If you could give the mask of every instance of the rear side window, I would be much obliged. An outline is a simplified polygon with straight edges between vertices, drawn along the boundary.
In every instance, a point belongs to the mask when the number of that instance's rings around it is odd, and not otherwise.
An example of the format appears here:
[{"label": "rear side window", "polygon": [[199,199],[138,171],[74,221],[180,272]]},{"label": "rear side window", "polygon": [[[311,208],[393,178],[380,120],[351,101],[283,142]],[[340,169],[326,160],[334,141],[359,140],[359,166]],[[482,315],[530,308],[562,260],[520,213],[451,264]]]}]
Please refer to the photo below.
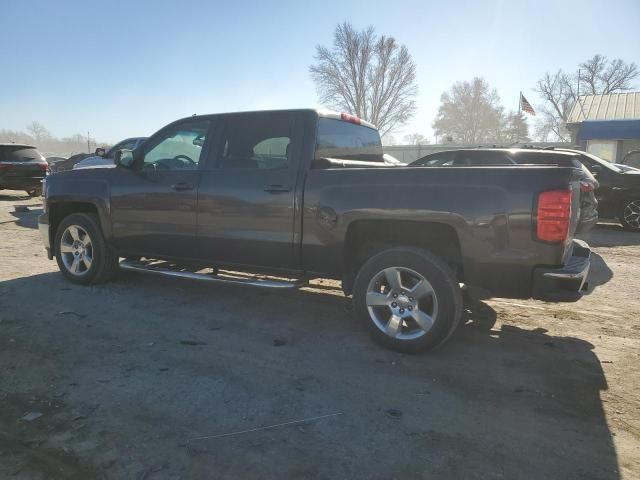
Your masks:
[{"label": "rear side window", "polygon": [[217,164],[223,168],[259,169],[266,170],[283,169],[288,167],[291,162],[290,146],[292,139],[292,132],[294,116],[287,113],[276,113],[270,112],[266,114],[243,114],[221,117],[219,121],[219,132],[218,151],[216,155]]},{"label": "rear side window", "polygon": [[40,153],[34,148],[2,148],[0,151],[0,162],[17,162],[36,161],[40,161],[44,159]]},{"label": "rear side window", "polygon": [[341,120],[319,117],[315,158],[335,158],[353,160],[384,162],[382,146],[378,131],[368,127],[347,122]]},{"label": "rear side window", "polygon": [[484,166],[507,165],[512,165],[515,163],[502,152],[498,151],[460,151],[455,153],[455,158],[451,166]]},{"label": "rear side window", "polygon": [[453,154],[450,152],[445,152],[443,153],[431,154],[416,161],[411,165],[420,166],[438,167],[441,166],[451,166],[453,161]]},{"label": "rear side window", "polygon": [[562,166],[577,166],[575,158],[567,155],[560,155],[537,153],[519,153],[512,156],[518,165],[519,164],[555,165]]}]

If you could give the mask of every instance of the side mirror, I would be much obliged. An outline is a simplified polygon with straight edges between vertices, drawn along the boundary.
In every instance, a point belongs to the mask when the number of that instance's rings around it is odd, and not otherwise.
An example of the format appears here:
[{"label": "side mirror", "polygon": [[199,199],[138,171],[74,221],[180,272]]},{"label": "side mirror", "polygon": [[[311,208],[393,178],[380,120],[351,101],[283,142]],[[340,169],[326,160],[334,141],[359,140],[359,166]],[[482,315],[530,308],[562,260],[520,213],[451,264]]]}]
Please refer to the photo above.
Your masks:
[{"label": "side mirror", "polygon": [[95,151],[95,155],[100,157],[104,157],[106,152],[105,153],[105,149],[101,147],[98,147]]},{"label": "side mirror", "polygon": [[602,166],[598,165],[591,165],[589,168],[590,171],[595,175],[597,175],[602,172]]},{"label": "side mirror", "polygon": [[133,150],[124,149],[120,149],[115,152],[114,161],[115,165],[125,168],[131,168],[134,160]]}]

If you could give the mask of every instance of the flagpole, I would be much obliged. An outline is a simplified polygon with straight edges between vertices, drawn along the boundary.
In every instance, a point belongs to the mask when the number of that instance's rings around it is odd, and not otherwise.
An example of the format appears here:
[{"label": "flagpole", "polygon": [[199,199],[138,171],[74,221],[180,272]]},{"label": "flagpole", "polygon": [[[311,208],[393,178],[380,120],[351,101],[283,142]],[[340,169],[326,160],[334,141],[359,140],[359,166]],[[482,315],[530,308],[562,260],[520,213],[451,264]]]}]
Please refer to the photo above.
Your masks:
[{"label": "flagpole", "polygon": [[519,94],[518,109],[518,116],[522,115],[521,114],[521,104],[522,94],[520,90]]}]

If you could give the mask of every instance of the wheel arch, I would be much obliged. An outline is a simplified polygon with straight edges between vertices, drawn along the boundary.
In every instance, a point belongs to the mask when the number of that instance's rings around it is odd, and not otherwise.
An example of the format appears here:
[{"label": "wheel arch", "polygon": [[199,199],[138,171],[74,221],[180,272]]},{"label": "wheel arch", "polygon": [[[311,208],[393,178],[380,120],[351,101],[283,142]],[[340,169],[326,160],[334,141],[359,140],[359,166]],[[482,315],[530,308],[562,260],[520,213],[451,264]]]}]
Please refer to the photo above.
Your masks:
[{"label": "wheel arch", "polygon": [[101,227],[106,237],[106,231],[103,219],[103,215],[100,215],[100,210],[96,204],[88,201],[73,201],[69,202],[55,202],[50,204],[48,209],[50,245],[54,245],[55,235],[58,227],[64,218],[75,213],[92,213],[97,215],[99,219]]},{"label": "wheel arch", "polygon": [[443,259],[451,268],[460,281],[464,278],[463,261],[460,238],[455,228],[446,223],[434,221],[392,220],[356,220],[349,225],[346,233],[344,247],[344,266],[343,289],[346,295],[352,294],[354,280],[359,269],[366,260],[377,253],[391,247],[403,246],[420,248],[428,250]]}]

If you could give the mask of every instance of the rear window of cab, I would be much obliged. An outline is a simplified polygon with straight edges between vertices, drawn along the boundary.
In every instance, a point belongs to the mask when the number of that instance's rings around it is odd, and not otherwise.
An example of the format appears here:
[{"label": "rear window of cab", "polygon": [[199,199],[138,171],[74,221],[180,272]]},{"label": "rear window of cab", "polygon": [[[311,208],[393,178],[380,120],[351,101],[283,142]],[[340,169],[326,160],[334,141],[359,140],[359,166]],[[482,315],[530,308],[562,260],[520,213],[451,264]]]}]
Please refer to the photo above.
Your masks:
[{"label": "rear window of cab", "polygon": [[381,140],[377,130],[364,126],[333,118],[320,117],[318,125],[316,151],[315,158],[335,158],[353,160],[384,162]]}]

